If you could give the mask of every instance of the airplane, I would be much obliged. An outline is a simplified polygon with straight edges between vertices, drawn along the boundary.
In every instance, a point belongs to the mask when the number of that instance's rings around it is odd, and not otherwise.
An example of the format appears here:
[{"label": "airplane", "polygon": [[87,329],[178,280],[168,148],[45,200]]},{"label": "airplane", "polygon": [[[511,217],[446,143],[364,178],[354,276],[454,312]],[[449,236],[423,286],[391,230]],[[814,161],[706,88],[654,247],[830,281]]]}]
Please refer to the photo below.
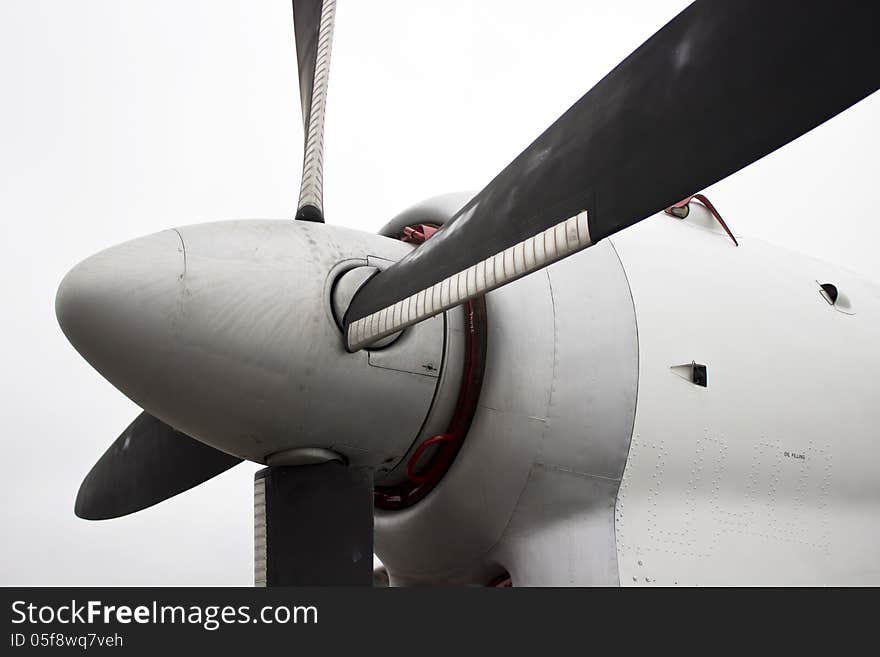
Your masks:
[{"label": "airplane", "polygon": [[[880,434],[880,407],[872,375],[879,371],[880,287],[837,266],[736,234],[701,190],[758,160],[860,101],[880,87],[878,6],[857,1],[697,0],[646,41],[569,109],[478,194],[443,194],[407,209],[374,235],[323,222],[323,135],[336,0],[292,0],[305,138],[301,197],[295,219],[229,221],[176,227],[114,246],[79,263],[62,280],[56,298],[56,318],[69,341],[95,369],[144,410],[89,471],[77,495],[75,513],[92,521],[123,516],[168,499],[246,460],[267,466],[255,474],[255,585],[528,586],[858,585],[880,583]],[[374,551],[385,570],[373,573]]]}]

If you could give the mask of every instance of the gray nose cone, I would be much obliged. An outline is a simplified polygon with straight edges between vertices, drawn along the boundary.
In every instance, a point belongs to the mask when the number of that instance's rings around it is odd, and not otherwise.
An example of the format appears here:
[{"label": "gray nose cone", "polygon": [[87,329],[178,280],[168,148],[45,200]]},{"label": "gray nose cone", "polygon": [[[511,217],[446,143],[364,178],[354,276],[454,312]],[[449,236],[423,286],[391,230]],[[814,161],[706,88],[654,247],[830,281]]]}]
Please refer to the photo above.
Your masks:
[{"label": "gray nose cone", "polygon": [[330,304],[337,269],[365,265],[370,257],[394,262],[413,248],[396,240],[312,222],[254,220],[222,222],[180,227],[113,247],[78,264],[63,280],[56,298],[57,318],[70,342],[95,369],[147,413],[184,434],[240,458],[263,462],[290,450],[329,449],[359,467],[390,467],[406,454],[429,409],[438,378],[424,375],[420,364],[429,352],[434,362],[440,362],[444,321],[441,317],[411,329],[372,363],[369,351],[348,354]]},{"label": "gray nose cone", "polygon": [[183,244],[176,230],[168,230],[113,247],[86,259],[71,270],[62,281],[56,296],[56,316],[65,335],[80,354],[108,380],[141,403],[148,403],[150,386],[159,381],[169,364],[167,350],[182,292],[185,263]]}]

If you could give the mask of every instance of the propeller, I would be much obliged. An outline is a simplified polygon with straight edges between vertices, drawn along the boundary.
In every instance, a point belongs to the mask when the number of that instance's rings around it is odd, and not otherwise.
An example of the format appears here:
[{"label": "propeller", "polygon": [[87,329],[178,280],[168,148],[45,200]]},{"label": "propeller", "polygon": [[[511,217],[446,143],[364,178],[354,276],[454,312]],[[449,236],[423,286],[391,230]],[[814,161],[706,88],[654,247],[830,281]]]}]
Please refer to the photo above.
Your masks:
[{"label": "propeller", "polygon": [[[109,380],[141,405],[226,451],[218,450],[177,431],[144,411],[102,456],[83,481],[75,505],[77,516],[90,519],[112,518],[146,508],[225,471],[242,460],[225,452],[272,464],[257,475],[255,485],[257,580],[272,585],[328,583],[367,584],[371,581],[373,458],[398,453],[397,427],[364,437],[364,417],[348,417],[327,397],[357,392],[359,414],[393,415],[402,438],[411,439],[409,426],[389,410],[398,401],[398,414],[411,409],[375,386],[388,378],[362,378],[365,358],[340,356],[337,325],[325,312],[332,267],[345,255],[382,254],[389,241],[338,228],[291,222],[227,222],[165,231],[105,250],[72,269],[60,286],[55,306],[60,325],[74,346]],[[663,209],[772,152],[867,96],[880,86],[878,3],[855,0],[697,0],[635,51],[585,95],[426,242],[360,286],[344,317],[347,348],[353,351],[576,252]],[[324,118],[335,0],[292,0],[305,137],[303,177],[296,219],[323,223],[322,175]],[[355,464],[328,448],[347,445],[361,462]],[[289,415],[293,398],[300,414]]]},{"label": "propeller", "polygon": [[176,430],[143,411],[123,432],[95,464],[82,482],[75,503],[75,514],[83,519],[98,520],[120,517],[151,506],[187,490],[235,466],[243,460],[204,444]]},{"label": "propeller", "polygon": [[[255,582],[259,585],[372,585],[373,476],[370,470],[334,462],[324,463],[324,450],[305,450],[291,463],[274,463],[255,475]],[[74,512],[81,518],[92,520],[116,518],[148,507],[200,484],[244,460],[209,446],[182,433],[144,411],[97,461],[80,486]],[[296,219],[323,223],[323,129],[336,0],[292,0],[305,140],[302,181]],[[94,361],[106,356],[96,344],[101,344],[98,318],[115,317],[121,308],[116,294],[132,300],[120,284],[120,272],[130,265],[131,251],[123,245],[117,261],[112,250],[101,257],[114,263],[93,268],[88,265],[69,275],[59,290],[57,305],[59,321],[73,343]],[[137,270],[127,281],[140,294],[149,278],[153,283],[149,304],[139,304],[139,312],[147,312],[160,323],[174,312],[160,301],[174,299],[180,282],[186,283],[186,247],[178,231],[170,241],[180,240],[176,254],[169,247],[168,241],[157,237],[139,245]],[[114,372],[125,371],[131,380],[145,377],[147,368],[127,368],[115,363]],[[113,320],[111,335],[124,328]],[[168,275],[182,264],[184,273]],[[317,461],[301,461],[305,452]],[[117,272],[107,280],[103,274],[110,270]],[[158,265],[169,264],[169,272]],[[147,272],[141,266],[150,261]]]},{"label": "propeller", "polygon": [[255,585],[262,586],[371,586],[373,577],[373,475],[369,469],[350,467],[337,462],[327,462],[322,464],[270,467],[255,473]]},{"label": "propeller", "polygon": [[858,0],[697,0],[630,55],[554,123],[465,206],[429,241],[361,286],[345,316],[347,347],[352,351],[581,250],[722,179],[802,135],[875,91],[880,85],[880,4]]},{"label": "propeller", "polygon": [[335,16],[336,0],[292,0],[300,90],[304,128],[304,153],[302,179],[296,219],[320,222],[324,222],[323,203],[323,134],[333,29]]}]

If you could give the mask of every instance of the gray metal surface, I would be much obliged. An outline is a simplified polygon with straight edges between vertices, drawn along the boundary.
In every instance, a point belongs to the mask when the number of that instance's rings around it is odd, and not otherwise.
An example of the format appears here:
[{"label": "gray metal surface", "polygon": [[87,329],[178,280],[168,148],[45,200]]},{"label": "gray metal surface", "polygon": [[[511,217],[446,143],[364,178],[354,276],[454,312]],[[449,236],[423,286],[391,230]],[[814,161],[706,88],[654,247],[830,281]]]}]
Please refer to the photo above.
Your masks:
[{"label": "gray metal surface", "polygon": [[[406,330],[395,333],[375,342],[368,350],[370,366],[391,369],[437,378],[443,357],[443,340],[437,340],[435,336],[445,334],[445,317],[436,316],[430,320],[435,323],[429,330],[416,332]],[[364,269],[374,269],[383,270],[392,264],[392,260],[371,256],[367,258],[368,266]],[[402,344],[395,344],[399,339]],[[395,348],[389,349],[392,344]]]},{"label": "gray metal surface", "polygon": [[290,466],[313,465],[331,462],[337,462],[345,465],[346,459],[340,454],[323,448],[315,447],[301,447],[281,451],[271,454],[266,457],[266,464],[271,467],[284,466]]},{"label": "gray metal surface", "polygon": [[375,550],[388,569],[393,585],[441,583],[484,584],[492,574],[485,558],[502,535],[526,483],[539,447],[547,414],[553,374],[553,309],[546,275],[526,277],[487,296],[488,335],[485,373],[478,406],[469,433],[449,471],[429,495],[409,509],[391,512],[377,511],[375,519]]},{"label": "gray metal surface", "polygon": [[[443,315],[446,325],[442,361],[439,371],[437,388],[428,414],[418,434],[406,454],[393,469],[377,478],[377,484],[388,486],[401,483],[406,477],[407,463],[413,457],[418,446],[425,440],[433,436],[444,433],[448,427],[456,406],[461,385],[464,359],[465,337],[465,316],[461,307],[456,307]],[[427,461],[434,452],[430,447],[423,458]]]},{"label": "gray metal surface", "polygon": [[398,214],[380,229],[379,234],[388,237],[399,238],[404,228],[411,225],[420,224],[430,224],[439,226],[444,224],[462,207],[473,197],[474,193],[470,191],[459,191],[436,196],[417,203]]},{"label": "gray metal surface", "polygon": [[539,461],[550,467],[569,469],[584,476],[619,480],[623,475],[634,419],[638,382],[638,341],[635,312],[628,282],[616,253],[609,242],[597,246],[587,255],[554,265],[548,270],[554,309],[554,335],[556,359],[547,433],[542,443]]},{"label": "gray metal surface", "polygon": [[569,469],[536,463],[502,540],[492,554],[493,559],[510,574],[513,586],[613,586],[619,583],[617,558],[614,539],[614,504],[619,486],[619,480],[585,476]]},{"label": "gray metal surface", "polygon": [[320,447],[340,453],[353,465],[390,469],[406,453],[424,421],[434,395],[437,378],[413,373],[433,344],[438,358],[443,344],[443,318],[407,331],[408,338],[383,350],[409,366],[393,368],[371,366],[368,353],[347,354],[329,302],[334,279],[343,269],[365,264],[371,256],[394,261],[413,248],[399,241],[318,223],[285,221],[233,221],[182,227],[122,244],[86,260],[68,273],[58,292],[56,310],[64,332],[84,357],[114,385],[152,415],[195,438],[236,456],[263,463],[269,454],[300,447]]},{"label": "gray metal surface", "polygon": [[[439,379],[429,412],[418,434],[407,453],[392,470],[377,475],[377,485],[390,486],[401,483],[407,476],[407,463],[424,440],[446,431],[454,412],[461,386],[465,356],[465,314],[462,307],[458,306],[426,322],[444,321],[444,341],[441,350],[438,354],[435,343],[425,343],[421,348],[423,355],[417,373],[435,376]],[[378,232],[382,235],[398,239],[405,227],[420,224],[442,226],[472,196],[472,192],[455,192],[427,199],[408,208],[393,218]],[[392,352],[380,349],[370,352],[371,365],[401,368],[400,359]],[[378,268],[386,268],[392,263],[371,258],[370,262]],[[433,455],[435,448],[429,447],[423,458],[426,462]]]},{"label": "gray metal surface", "polygon": [[515,585],[615,585],[619,582],[614,527],[614,508],[629,449],[636,406],[638,383],[638,337],[633,303],[625,273],[613,247],[606,241],[584,253],[551,266],[548,270],[554,310],[554,377],[544,434],[528,481],[510,523],[494,555],[511,575]]},{"label": "gray metal surface", "polygon": [[410,509],[398,512],[376,512],[376,549],[395,585],[443,584],[485,584],[502,569],[512,573],[515,585],[546,583],[564,585],[616,584],[618,579],[614,529],[614,506],[628,451],[636,402],[638,351],[635,317],[626,277],[611,244],[605,243],[486,295],[489,334],[486,371],[479,405],[469,434],[450,471],[430,495]]}]

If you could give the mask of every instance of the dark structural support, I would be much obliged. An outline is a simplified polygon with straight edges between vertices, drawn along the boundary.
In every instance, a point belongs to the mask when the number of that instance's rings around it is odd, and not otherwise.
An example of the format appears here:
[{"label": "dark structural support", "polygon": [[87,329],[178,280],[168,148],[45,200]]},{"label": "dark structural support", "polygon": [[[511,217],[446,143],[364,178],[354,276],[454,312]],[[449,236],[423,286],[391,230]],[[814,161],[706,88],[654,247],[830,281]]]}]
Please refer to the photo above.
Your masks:
[{"label": "dark structural support", "polygon": [[268,467],[255,473],[255,586],[371,586],[373,565],[373,478],[371,470],[346,467],[334,461],[318,465]]}]

